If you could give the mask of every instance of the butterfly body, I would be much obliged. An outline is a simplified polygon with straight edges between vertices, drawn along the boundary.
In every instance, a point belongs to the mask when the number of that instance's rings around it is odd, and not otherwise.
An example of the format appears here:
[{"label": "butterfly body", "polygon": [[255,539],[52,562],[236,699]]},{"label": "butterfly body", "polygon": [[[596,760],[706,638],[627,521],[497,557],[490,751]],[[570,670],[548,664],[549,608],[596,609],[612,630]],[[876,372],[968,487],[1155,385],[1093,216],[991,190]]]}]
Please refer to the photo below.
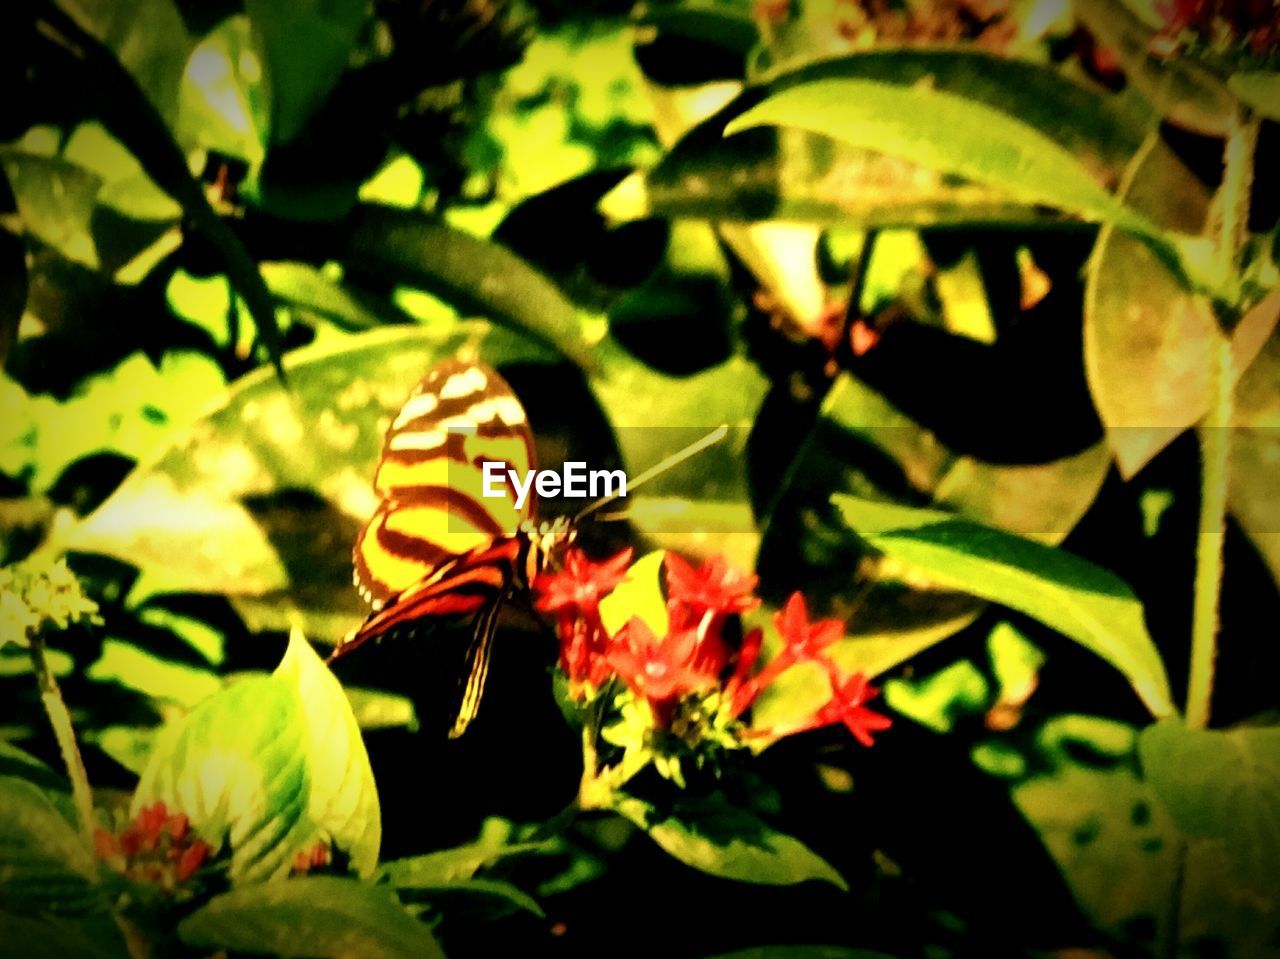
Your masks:
[{"label": "butterfly body", "polygon": [[475,716],[487,673],[492,639],[501,607],[514,593],[525,593],[534,577],[574,535],[568,520],[539,521],[534,495],[517,506],[513,493],[482,497],[483,463],[496,461],[523,474],[535,467],[534,443],[523,408],[508,384],[489,366],[452,359],[434,366],[413,391],[389,426],[373,483],[381,504],[358,538],[354,551],[355,583],[374,612],[334,650],[331,659],[407,624],[444,617],[475,616],[473,638],[468,651],[462,699],[451,736],[460,735]]}]

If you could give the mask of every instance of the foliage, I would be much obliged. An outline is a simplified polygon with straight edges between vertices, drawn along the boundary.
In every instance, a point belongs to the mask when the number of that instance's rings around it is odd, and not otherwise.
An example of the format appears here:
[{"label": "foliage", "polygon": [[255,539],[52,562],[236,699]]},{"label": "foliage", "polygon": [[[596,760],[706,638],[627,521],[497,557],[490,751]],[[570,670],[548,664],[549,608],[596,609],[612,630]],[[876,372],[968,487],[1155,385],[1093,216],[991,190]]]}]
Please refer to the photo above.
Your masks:
[{"label": "foliage", "polygon": [[[599,0],[243,0],[36,0],[0,9],[6,97],[0,146],[0,955],[49,956],[647,954],[897,959],[972,955],[1265,956],[1280,942],[1277,653],[1266,627],[1280,611],[1280,511],[1273,487],[1280,413],[1280,229],[1275,176],[1280,21],[1271,5],[1194,0],[1046,3],[994,0]],[[442,566],[421,593],[455,615],[409,617],[376,643],[343,644],[372,612],[352,582],[351,548],[385,496],[371,482],[405,398],[432,364],[458,357],[498,368],[518,395],[544,467],[577,460],[638,476],[693,442],[701,451],[604,505],[544,497],[514,544],[522,565]],[[506,575],[483,708],[463,739],[444,739],[491,606],[475,599],[496,569]]]}]

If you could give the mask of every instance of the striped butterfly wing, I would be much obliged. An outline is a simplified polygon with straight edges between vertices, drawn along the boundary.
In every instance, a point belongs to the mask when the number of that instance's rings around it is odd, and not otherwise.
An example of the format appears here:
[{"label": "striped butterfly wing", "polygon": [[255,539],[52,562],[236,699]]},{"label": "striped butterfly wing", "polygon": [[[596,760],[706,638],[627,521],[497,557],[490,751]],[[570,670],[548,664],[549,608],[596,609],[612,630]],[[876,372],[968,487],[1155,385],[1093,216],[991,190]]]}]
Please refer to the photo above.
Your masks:
[{"label": "striped butterfly wing", "polygon": [[483,364],[449,360],[436,365],[415,388],[388,430],[373,484],[382,504],[359,536],[354,553],[356,585],[376,610],[404,593],[433,583],[456,566],[460,557],[483,551],[501,539],[513,537],[536,507],[532,495],[517,509],[511,484],[502,484],[502,497],[482,497],[483,461],[500,461],[522,475],[535,465],[534,445],[523,408],[508,384],[494,371]]},{"label": "striped butterfly wing", "polygon": [[475,715],[487,673],[491,641],[499,610],[526,545],[518,533],[521,523],[535,514],[533,490],[520,509],[510,484],[502,484],[502,497],[482,497],[483,462],[495,460],[523,475],[535,466],[534,445],[523,408],[510,387],[496,372],[483,364],[449,360],[436,365],[416,387],[389,428],[373,483],[382,503],[361,534],[354,549],[355,582],[375,612],[335,650],[334,657],[400,626],[427,618],[475,614],[474,637],[467,651],[466,681],[452,736],[460,735]]}]

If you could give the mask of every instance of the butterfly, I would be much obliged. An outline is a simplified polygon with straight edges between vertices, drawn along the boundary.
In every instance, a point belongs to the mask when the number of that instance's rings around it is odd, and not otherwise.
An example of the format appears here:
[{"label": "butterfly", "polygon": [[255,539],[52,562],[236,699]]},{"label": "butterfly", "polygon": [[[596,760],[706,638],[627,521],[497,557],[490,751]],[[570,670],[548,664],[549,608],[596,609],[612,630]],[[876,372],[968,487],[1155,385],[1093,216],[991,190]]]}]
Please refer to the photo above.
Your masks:
[{"label": "butterfly", "polygon": [[518,508],[512,484],[502,484],[503,496],[482,497],[483,463],[498,462],[522,475],[536,467],[535,446],[525,410],[506,380],[486,364],[450,358],[434,366],[417,385],[388,428],[373,482],[381,504],[360,534],[353,552],[355,585],[373,609],[367,620],[332,651],[332,660],[396,628],[425,619],[474,615],[473,629],[464,664],[466,678],[450,738],[462,735],[477,713],[488,672],[492,642],[501,609],[514,594],[527,591],[534,578],[575,536],[575,528],[566,517],[541,522],[533,489]]}]

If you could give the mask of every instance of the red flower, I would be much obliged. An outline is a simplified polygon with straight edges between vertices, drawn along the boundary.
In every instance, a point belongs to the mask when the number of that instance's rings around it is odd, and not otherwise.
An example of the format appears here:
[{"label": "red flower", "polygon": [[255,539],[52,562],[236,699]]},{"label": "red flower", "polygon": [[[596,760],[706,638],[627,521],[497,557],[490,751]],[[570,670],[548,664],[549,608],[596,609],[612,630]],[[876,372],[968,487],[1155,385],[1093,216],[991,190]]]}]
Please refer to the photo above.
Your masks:
[{"label": "red flower", "polygon": [[887,730],[892,724],[889,718],[866,708],[864,704],[878,695],[878,690],[868,684],[867,677],[859,671],[840,683],[832,676],[832,698],[817,714],[817,727],[842,722],[862,745],[870,747],[874,742],[871,733]]},{"label": "red flower", "polygon": [[825,619],[810,623],[807,604],[803,594],[797,591],[792,593],[783,610],[774,614],[773,621],[783,640],[784,647],[749,684],[754,686],[751,699],[771,683],[783,672],[797,662],[817,661],[830,671],[835,668],[826,653],[826,648],[844,636],[844,625],[839,619]]},{"label": "red flower", "polygon": [[206,842],[193,835],[188,816],[182,813],[169,814],[165,803],[159,801],[141,809],[118,835],[103,829],[95,830],[94,846],[97,856],[112,868],[134,881],[158,886],[168,893],[174,893],[176,886],[189,880],[211,855],[214,849]]},{"label": "red flower", "polygon": [[675,553],[669,552],[665,556],[668,596],[673,603],[684,604],[701,612],[713,612],[722,614],[739,613],[755,608],[760,601],[753,595],[758,577],[729,565],[723,556],[716,555],[697,568]]},{"label": "red flower", "polygon": [[659,643],[645,623],[638,618],[632,618],[615,637],[605,660],[634,693],[654,703],[673,700],[683,695],[703,689],[715,681],[713,677],[692,667],[697,645],[697,634],[690,630],[673,631]]},{"label": "red flower", "polygon": [[783,610],[773,616],[773,621],[785,643],[785,652],[790,654],[793,662],[813,660],[825,660],[824,650],[844,635],[844,625],[839,619],[825,619],[810,623],[807,604],[803,594],[797,591],[792,594]]},{"label": "red flower", "polygon": [[580,549],[567,550],[564,567],[557,572],[539,574],[532,585],[538,597],[534,606],[540,611],[565,615],[580,613],[593,617],[598,616],[598,601],[626,579],[633,551],[628,547],[611,558],[599,563],[592,562]]},{"label": "red flower", "polygon": [[293,862],[293,874],[298,875],[305,875],[314,870],[322,869],[330,864],[330,851],[328,845],[321,840],[312,847],[300,850],[295,854]]},{"label": "red flower", "polygon": [[749,676],[758,658],[762,646],[763,632],[759,629],[754,629],[746,634],[738,651],[734,671],[724,689],[731,702],[731,716],[736,719],[749,707],[758,695],[761,687]]},{"label": "red flower", "polygon": [[177,882],[185,882],[193,875],[208,858],[211,852],[211,846],[202,840],[198,840],[183,850],[178,857],[175,869],[174,876]]}]

